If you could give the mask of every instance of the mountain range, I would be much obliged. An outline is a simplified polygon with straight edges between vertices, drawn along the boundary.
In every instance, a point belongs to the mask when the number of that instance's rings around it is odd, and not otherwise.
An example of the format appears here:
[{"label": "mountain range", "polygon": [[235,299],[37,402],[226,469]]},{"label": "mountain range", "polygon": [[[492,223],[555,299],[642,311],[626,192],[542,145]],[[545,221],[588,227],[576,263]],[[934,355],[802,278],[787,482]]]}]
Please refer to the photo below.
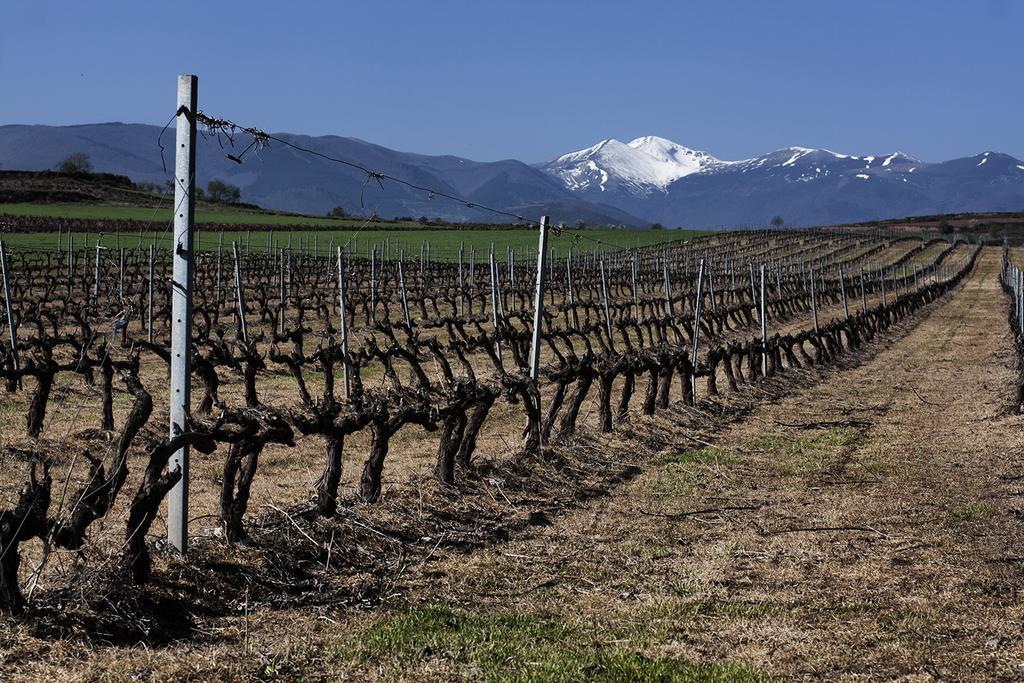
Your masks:
[{"label": "mountain range", "polygon": [[[645,226],[655,222],[674,227],[723,227],[763,225],[778,215],[789,225],[827,225],[914,215],[980,211],[1024,211],[1024,162],[994,151],[938,163],[924,162],[902,152],[868,155],[842,154],[823,149],[789,147],[747,160],[725,161],[661,137],[647,136],[625,143],[613,139],[534,165],[515,160],[479,162],[454,156],[430,156],[396,151],[354,138],[278,133],[274,136],[330,157],[339,158],[468,201],[531,217],[548,214],[554,222]],[[322,214],[339,205],[352,213],[385,217],[417,216],[472,222],[504,220],[484,211],[385,180],[379,184],[364,172],[272,141],[269,147],[240,154],[250,141],[240,134],[233,149],[224,137],[199,136],[197,147],[197,183],[216,178],[240,186],[243,201],[278,210]],[[0,125],[0,169],[37,170],[52,168],[72,152],[88,154],[95,170],[126,175],[136,181],[162,183],[170,177],[165,168],[173,165],[174,130],[141,124],[107,123],[70,126]],[[227,157],[242,156],[242,165]]]},{"label": "mountain range", "polygon": [[926,163],[900,151],[874,155],[848,155],[821,149],[790,147],[742,161],[725,161],[662,138],[642,137],[627,143],[607,139],[590,148],[567,154],[539,167],[581,198],[606,203],[654,222],[700,226],[763,225],[776,215],[793,225],[826,225],[915,215],[983,211],[1024,211],[1024,163],[1006,154],[990,152],[939,163]]}]

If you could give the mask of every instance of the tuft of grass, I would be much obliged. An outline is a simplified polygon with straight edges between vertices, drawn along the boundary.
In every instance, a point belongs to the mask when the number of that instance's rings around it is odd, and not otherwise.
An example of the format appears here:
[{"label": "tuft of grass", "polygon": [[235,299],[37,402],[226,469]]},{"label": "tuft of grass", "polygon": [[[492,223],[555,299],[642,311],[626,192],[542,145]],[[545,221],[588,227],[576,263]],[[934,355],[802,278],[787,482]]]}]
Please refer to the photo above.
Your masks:
[{"label": "tuft of grass", "polygon": [[701,464],[728,465],[737,463],[741,460],[740,455],[736,451],[719,447],[711,446],[665,454],[660,460],[661,464],[676,464],[680,465]]},{"label": "tuft of grass", "polygon": [[828,467],[840,450],[855,443],[860,433],[856,429],[849,427],[833,427],[816,433],[794,437],[787,437],[780,434],[763,434],[753,438],[749,445],[752,449],[770,453],[776,457],[774,461],[782,475],[798,475],[811,471],[818,471]]},{"label": "tuft of grass", "polygon": [[652,616],[674,620],[689,619],[700,617],[720,617],[730,619],[760,619],[779,614],[789,613],[793,609],[779,603],[725,599],[716,599],[712,598],[701,600],[673,600],[660,605],[652,612]]},{"label": "tuft of grass", "polygon": [[657,495],[690,496],[711,476],[711,468],[723,465],[735,464],[742,460],[738,452],[718,447],[705,447],[663,454],[658,463],[670,466],[662,471],[658,472],[643,485],[645,489]]},{"label": "tuft of grass", "polygon": [[879,620],[879,624],[885,631],[893,631],[899,636],[913,636],[915,631],[917,631],[928,622],[928,615],[918,611],[905,610],[893,610],[883,615]]},{"label": "tuft of grass", "polygon": [[624,548],[627,552],[636,557],[647,558],[657,560],[669,557],[674,554],[674,550],[669,546],[658,544],[653,545],[631,545]]},{"label": "tuft of grass", "polygon": [[992,516],[995,510],[992,505],[983,501],[972,501],[965,503],[959,503],[952,505],[946,511],[949,518],[955,522],[970,522],[982,520]]},{"label": "tuft of grass", "polygon": [[377,672],[385,672],[393,666],[403,670],[419,666],[429,667],[432,674],[445,665],[460,670],[470,678],[492,681],[679,681],[683,682],[756,681],[767,680],[766,676],[745,666],[733,663],[695,664],[662,657],[653,657],[614,645],[606,645],[555,618],[508,611],[479,613],[460,610],[444,605],[427,605],[389,617],[349,641],[337,654],[343,659],[361,665],[372,665]]}]

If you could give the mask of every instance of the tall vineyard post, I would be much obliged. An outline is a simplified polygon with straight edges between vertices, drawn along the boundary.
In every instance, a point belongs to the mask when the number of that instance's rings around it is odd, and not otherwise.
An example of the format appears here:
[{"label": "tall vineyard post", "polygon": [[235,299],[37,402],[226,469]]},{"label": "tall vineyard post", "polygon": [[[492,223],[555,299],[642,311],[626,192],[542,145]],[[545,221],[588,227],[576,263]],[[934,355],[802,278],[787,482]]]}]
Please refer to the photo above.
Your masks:
[{"label": "tall vineyard post", "polygon": [[815,337],[819,339],[820,335],[817,311],[816,290],[813,265],[809,267],[810,276],[810,285],[811,303],[813,324]]},{"label": "tall vineyard post", "polygon": [[839,265],[839,277],[844,309],[844,315],[846,320],[849,320],[849,309],[844,274],[843,267],[841,263]]},{"label": "tall vineyard post", "polygon": [[147,339],[149,343],[153,343],[154,339],[153,322],[154,286],[154,271],[155,251],[156,247],[154,243],[150,243],[149,248],[148,281],[147,327]]},{"label": "tall vineyard post", "polygon": [[[193,237],[195,206],[195,152],[196,146],[197,76],[181,74],[178,78],[178,99],[176,139],[174,239],[172,245],[172,324],[171,347],[170,414],[169,430],[171,438],[188,430],[187,419],[190,406],[193,261]],[[181,478],[169,493],[167,526],[168,542],[183,555],[187,548],[189,462],[188,447],[183,447],[172,455],[168,465],[172,470],[180,469]]]},{"label": "tall vineyard post", "polygon": [[8,330],[14,370],[18,370],[20,367],[17,349],[17,341],[15,323],[13,316],[13,310],[5,246],[2,240],[0,240],[0,271],[2,271],[3,289]]},{"label": "tall vineyard post", "polygon": [[535,389],[539,373],[541,330],[543,319],[543,298],[546,282],[546,271],[548,224],[548,215],[540,218],[538,245],[536,289],[534,303],[534,311],[530,358],[530,378],[534,383]]},{"label": "tall vineyard post", "polygon": [[245,314],[245,304],[240,262],[240,257],[237,243],[233,241],[232,244],[234,263],[234,269],[236,296],[236,302],[239,319],[239,326],[243,343],[248,344],[249,339]]},{"label": "tall vineyard post", "polygon": [[[533,325],[531,342],[529,375],[534,399],[536,403],[537,414],[539,415],[541,406],[539,382],[538,382],[540,362],[541,329],[543,321],[544,293],[546,284],[547,272],[546,266],[547,256],[548,216],[542,216],[540,220],[538,242],[536,287],[534,305]],[[542,449],[546,444],[542,441],[540,445]],[[461,255],[460,257],[460,273],[461,271]]]},{"label": "tall vineyard post", "polygon": [[349,368],[349,347],[347,317],[345,302],[345,283],[342,247],[338,245],[337,251],[338,290],[340,319],[340,334],[342,361],[344,395],[346,400],[349,400],[351,386]]},{"label": "tall vineyard post", "polygon": [[768,372],[767,337],[767,328],[766,311],[767,313],[765,290],[765,266],[762,262],[760,266],[760,315],[762,350],[761,349],[762,367],[762,374],[766,376]]},{"label": "tall vineyard post", "polygon": [[609,340],[609,349],[615,350],[611,315],[609,305],[608,286],[605,265],[605,260],[603,252],[600,261],[601,291],[602,295],[606,330]]},{"label": "tall vineyard post", "polygon": [[699,339],[700,323],[703,304],[703,288],[705,265],[705,259],[701,258],[697,278],[696,297],[694,311],[693,334],[693,339],[691,351],[691,392],[693,403],[696,404],[696,376],[697,358]]}]

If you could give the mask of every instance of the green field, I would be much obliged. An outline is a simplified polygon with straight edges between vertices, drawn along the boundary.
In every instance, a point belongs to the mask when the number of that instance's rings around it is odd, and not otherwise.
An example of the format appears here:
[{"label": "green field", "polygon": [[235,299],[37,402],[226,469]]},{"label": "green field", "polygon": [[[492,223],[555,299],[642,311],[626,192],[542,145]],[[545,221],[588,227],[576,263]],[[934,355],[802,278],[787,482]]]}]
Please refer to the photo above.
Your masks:
[{"label": "green field", "polygon": [[[168,196],[164,205],[153,207],[80,203],[6,203],[0,204],[0,214],[53,218],[133,220],[162,224],[170,222],[173,199]],[[196,212],[196,224],[210,223],[263,226],[300,225],[344,228],[363,224],[366,220],[359,218],[335,218],[308,216],[292,214],[278,214],[200,204]],[[420,227],[416,222],[390,222],[388,226],[403,227]]]},{"label": "green field", "polygon": [[[203,224],[223,224],[253,227],[224,232],[224,246],[229,251],[232,240],[253,251],[265,251],[269,244],[275,249],[288,247],[327,254],[331,244],[347,244],[353,253],[364,254],[371,245],[383,246],[386,241],[390,257],[401,251],[418,256],[424,243],[429,243],[434,258],[456,260],[461,244],[467,252],[475,248],[479,255],[493,246],[503,257],[509,247],[522,255],[537,247],[537,231],[529,229],[461,229],[407,222],[369,223],[363,219],[339,219],[281,214],[273,214],[201,206],[196,215],[200,250],[216,250],[220,239],[220,231],[203,231]],[[75,247],[94,246],[98,240],[103,247],[147,248],[152,242],[165,249],[170,246],[170,206],[154,208],[92,204],[50,204],[10,203],[0,205],[0,214],[55,218],[55,230],[61,218],[138,220],[153,223],[153,228],[143,233],[101,234],[76,232],[73,237]],[[691,230],[659,230],[573,229],[549,235],[556,254],[565,255],[571,247],[576,253],[590,253],[688,239],[711,232]],[[2,238],[11,249],[55,249],[60,238],[62,250],[67,248],[68,236],[51,233],[5,233]],[[304,225],[317,229],[275,231],[273,227]]]},{"label": "green field", "polygon": [[[504,256],[509,248],[520,254],[537,249],[537,230],[519,228],[497,229],[462,229],[414,224],[405,227],[388,222],[389,229],[381,229],[374,224],[365,225],[365,221],[307,218],[315,224],[336,225],[341,229],[292,230],[274,230],[273,225],[254,223],[252,229],[246,229],[243,217],[287,219],[292,223],[302,217],[238,212],[211,211],[208,215],[227,215],[239,220],[240,229],[224,231],[224,248],[229,250],[232,241],[253,251],[266,251],[268,243],[273,249],[289,248],[327,254],[332,244],[347,244],[351,252],[364,255],[371,246],[382,247],[387,242],[388,255],[393,257],[402,251],[417,257],[424,243],[429,244],[433,258],[451,260],[458,259],[460,245],[465,245],[467,256],[474,247],[479,255],[494,245],[496,252]],[[576,253],[589,253],[691,239],[709,231],[705,230],[635,230],[566,228],[559,234],[551,233],[550,242],[557,254],[566,254],[570,248]],[[166,215],[145,232],[118,233],[74,232],[73,237],[75,248],[93,248],[98,240],[103,247],[132,249],[155,244],[164,250],[170,247],[170,228]],[[9,249],[56,249],[58,239],[62,250],[68,249],[68,232],[8,232],[2,238]],[[153,209],[126,207],[74,206],[78,217],[113,218],[112,210],[124,211],[121,217],[134,218],[138,212],[154,213]],[[200,219],[198,235],[200,250],[215,250],[220,240],[220,231],[204,230]],[[60,205],[7,205],[1,209],[16,206],[45,210],[61,209]],[[53,215],[40,211],[39,215]]]}]

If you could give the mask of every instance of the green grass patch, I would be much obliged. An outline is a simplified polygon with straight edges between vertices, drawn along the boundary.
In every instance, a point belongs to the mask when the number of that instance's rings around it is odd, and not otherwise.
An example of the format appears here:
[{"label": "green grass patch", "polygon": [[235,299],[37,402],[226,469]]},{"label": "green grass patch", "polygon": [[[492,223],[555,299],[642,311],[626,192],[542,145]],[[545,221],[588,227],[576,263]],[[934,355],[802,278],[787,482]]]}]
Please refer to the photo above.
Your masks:
[{"label": "green grass patch", "polygon": [[680,616],[710,616],[730,618],[757,619],[785,612],[784,606],[775,603],[771,603],[731,600],[710,600],[684,603]]},{"label": "green grass patch", "polygon": [[947,514],[952,521],[959,522],[973,522],[989,518],[993,515],[994,509],[992,505],[983,501],[970,501],[972,502],[954,504],[947,510]]},{"label": "green grass patch", "polygon": [[739,452],[717,447],[704,447],[663,454],[658,463],[669,466],[663,470],[658,471],[643,485],[646,490],[657,495],[680,496],[693,496],[698,487],[710,477],[713,467],[734,464],[742,461]]},{"label": "green grass patch", "polygon": [[812,433],[794,437],[790,437],[779,434],[762,434],[751,440],[749,445],[751,449],[769,453],[774,456],[772,461],[783,475],[797,475],[812,471],[819,471],[831,464],[842,449],[855,443],[860,433],[856,429],[849,427],[834,427]]},{"label": "green grass patch", "polygon": [[681,468],[672,468],[651,478],[643,484],[643,488],[650,493],[657,495],[677,497],[690,497],[696,494],[698,485],[706,478],[704,474]]},{"label": "green grass patch", "polygon": [[473,679],[496,681],[759,681],[768,678],[745,666],[730,663],[714,664],[694,664],[666,658],[652,657],[615,645],[604,645],[598,639],[549,616],[538,616],[511,611],[484,613],[469,612],[442,605],[429,605],[390,617],[351,639],[337,654],[348,662],[369,666],[389,677],[387,668],[396,667],[406,672],[418,666],[427,667],[433,677],[437,677],[439,667],[449,667]]},{"label": "green grass patch", "polygon": [[738,452],[724,448],[710,446],[665,454],[660,460],[661,464],[668,464],[687,465],[696,464],[725,465],[738,463],[741,459]]},{"label": "green grass patch", "polygon": [[915,634],[922,627],[928,622],[928,615],[918,611],[912,610],[893,610],[883,614],[879,620],[879,624],[883,630],[896,632],[899,635]]}]

